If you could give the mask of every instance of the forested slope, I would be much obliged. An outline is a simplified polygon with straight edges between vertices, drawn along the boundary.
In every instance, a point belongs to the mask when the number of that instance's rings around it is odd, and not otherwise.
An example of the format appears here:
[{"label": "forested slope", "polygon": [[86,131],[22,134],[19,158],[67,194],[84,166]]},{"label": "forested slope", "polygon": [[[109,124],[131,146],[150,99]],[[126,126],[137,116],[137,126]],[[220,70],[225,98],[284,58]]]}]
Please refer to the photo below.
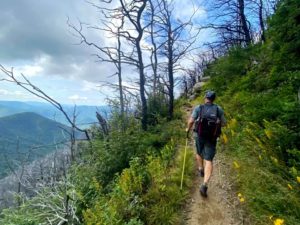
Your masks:
[{"label": "forested slope", "polygon": [[276,13],[269,22],[269,28],[266,43],[257,44],[245,49],[238,48],[232,49],[228,55],[217,60],[211,64],[204,74],[213,77],[206,89],[215,89],[219,96],[218,102],[225,110],[228,120],[228,124],[221,139],[224,145],[228,160],[232,164],[233,172],[232,179],[237,183],[237,194],[243,197],[245,207],[256,224],[268,224],[272,221],[277,222],[284,220],[286,224],[299,224],[300,218],[300,104],[299,96],[300,76],[300,1],[290,0],[279,5]]},{"label": "forested slope", "polygon": [[[300,220],[300,152],[299,90],[300,82],[300,50],[300,17],[299,12],[300,4],[299,0],[287,0],[279,4],[276,14],[270,20],[265,42],[231,49],[226,55],[209,64],[204,75],[212,78],[205,88],[217,91],[217,103],[224,108],[228,122],[219,141],[232,168],[230,179],[235,183],[236,196],[253,224],[298,224]],[[123,224],[133,225],[152,224],[180,224],[180,211],[183,207],[188,196],[193,170],[192,150],[188,155],[182,192],[180,189],[181,169],[183,158],[185,139],[183,115],[179,112],[182,105],[189,104],[183,97],[177,101],[172,121],[166,119],[168,110],[165,95],[150,96],[147,103],[148,130],[142,129],[135,116],[130,116],[125,120],[119,115],[113,113],[109,123],[109,134],[105,135],[100,132],[88,143],[82,143],[77,153],[76,158],[67,174],[62,179],[58,179],[55,184],[36,189],[37,196],[28,200],[23,195],[17,196],[22,204],[2,212],[0,219],[1,224],[33,225],[38,224]],[[196,102],[203,101],[201,96]]]}]

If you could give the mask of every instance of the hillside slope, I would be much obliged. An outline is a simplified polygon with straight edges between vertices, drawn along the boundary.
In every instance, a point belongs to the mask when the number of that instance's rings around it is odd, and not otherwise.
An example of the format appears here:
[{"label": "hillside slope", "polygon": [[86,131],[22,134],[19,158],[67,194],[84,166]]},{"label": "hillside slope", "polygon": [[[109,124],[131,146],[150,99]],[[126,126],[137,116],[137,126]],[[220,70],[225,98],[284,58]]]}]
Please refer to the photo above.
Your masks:
[{"label": "hillside slope", "polygon": [[236,196],[243,199],[244,204],[254,224],[286,224],[299,225],[300,217],[300,104],[298,95],[300,86],[300,41],[300,2],[295,0],[287,0],[278,6],[277,13],[271,18],[266,42],[244,48],[232,49],[229,54],[213,62],[205,72],[206,76],[213,77],[205,89],[214,89],[217,93],[217,103],[224,108],[228,121],[228,125],[223,131],[221,139],[226,155],[226,161],[230,162],[232,173],[231,179],[235,185]]},{"label": "hillside slope", "polygon": [[66,126],[41,116],[35,113],[29,112],[25,112],[27,113],[22,113],[0,118],[0,134],[1,138],[9,140],[16,140],[18,137],[25,140],[26,139],[30,140],[33,144],[44,143],[46,144],[64,139],[62,135],[62,129],[70,129]]},{"label": "hillside slope", "polygon": [[7,169],[7,164],[5,161],[7,158],[13,160],[17,160],[18,158],[22,158],[21,155],[28,154],[30,153],[30,161],[37,157],[43,156],[55,149],[55,145],[69,140],[69,134],[65,131],[70,131],[70,128],[64,125],[43,117],[35,113],[21,113],[10,116],[0,118],[0,140],[1,146],[0,150],[1,158],[0,171],[3,175],[4,170]]}]

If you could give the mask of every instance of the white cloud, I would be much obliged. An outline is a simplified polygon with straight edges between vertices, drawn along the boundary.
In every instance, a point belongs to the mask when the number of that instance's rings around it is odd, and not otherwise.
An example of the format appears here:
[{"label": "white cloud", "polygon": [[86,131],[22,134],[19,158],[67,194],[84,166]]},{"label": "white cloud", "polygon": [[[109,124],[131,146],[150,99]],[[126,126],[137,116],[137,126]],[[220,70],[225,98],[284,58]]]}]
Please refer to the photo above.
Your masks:
[{"label": "white cloud", "polygon": [[0,89],[0,99],[6,100],[4,99],[11,100],[19,99],[22,100],[37,100],[37,97],[29,94],[25,92],[17,90],[14,90]]},{"label": "white cloud", "polygon": [[195,22],[201,19],[203,19],[207,17],[207,12],[203,6],[199,5],[199,3],[192,1],[188,0],[190,1],[175,0],[174,3],[174,10],[173,12],[175,16],[175,18],[180,20],[183,21],[189,20],[194,13],[195,13],[194,17],[193,18],[193,22]]},{"label": "white cloud", "polygon": [[9,91],[2,89],[0,89],[0,95],[8,95],[9,93]]},{"label": "white cloud", "polygon": [[78,94],[74,94],[76,95],[69,96],[68,99],[74,101],[84,101],[88,100],[88,98],[83,96],[79,96]]},{"label": "white cloud", "polygon": [[27,77],[31,77],[41,75],[41,72],[43,72],[43,68],[41,66],[37,65],[23,65],[25,66],[20,66],[15,68],[15,74],[18,75],[22,73],[23,74]]},{"label": "white cloud", "polygon": [[[97,27],[102,16],[100,12],[94,7],[88,4],[83,0],[75,1],[69,0],[61,1],[57,0],[49,1],[37,1],[33,0],[23,1],[12,0],[3,2],[0,17],[0,52],[1,64],[7,68],[14,67],[15,75],[18,76],[22,73],[32,81],[36,85],[55,98],[63,102],[78,101],[86,102],[91,101],[96,102],[103,101],[104,97],[119,94],[106,87],[100,87],[100,81],[108,81],[114,84],[118,77],[108,77],[117,71],[112,64],[95,62],[98,59],[90,54],[100,54],[96,49],[88,46],[80,45],[75,45],[79,40],[69,34],[70,28],[66,25],[67,15],[70,19],[70,22],[76,24],[77,18],[83,22]],[[102,46],[116,46],[116,39],[112,38],[108,38],[108,33],[83,27],[86,37],[90,40]],[[194,9],[192,1],[175,0],[175,7],[173,12],[176,17],[183,21],[189,19]],[[35,98],[28,93],[17,92],[15,88],[5,88],[1,85],[0,93],[1,97],[25,99]],[[138,74],[136,68],[124,65],[123,71],[123,81],[138,80]],[[203,8],[199,7],[194,19],[198,21],[206,17],[206,12]],[[131,31],[132,25],[127,21],[124,25],[126,30],[134,36],[134,31]],[[143,52],[146,66],[149,62],[149,52]],[[127,43],[122,43],[123,50],[130,52],[131,48]],[[148,42],[143,40],[141,45],[145,48],[150,47]],[[131,87],[132,83],[124,81],[124,85]],[[101,4],[97,1],[92,0],[93,2]],[[117,4],[120,1],[112,1]]]},{"label": "white cloud", "polygon": [[83,79],[81,91],[87,92],[90,91],[99,91],[99,84],[93,83],[95,82],[91,82],[84,80]]}]

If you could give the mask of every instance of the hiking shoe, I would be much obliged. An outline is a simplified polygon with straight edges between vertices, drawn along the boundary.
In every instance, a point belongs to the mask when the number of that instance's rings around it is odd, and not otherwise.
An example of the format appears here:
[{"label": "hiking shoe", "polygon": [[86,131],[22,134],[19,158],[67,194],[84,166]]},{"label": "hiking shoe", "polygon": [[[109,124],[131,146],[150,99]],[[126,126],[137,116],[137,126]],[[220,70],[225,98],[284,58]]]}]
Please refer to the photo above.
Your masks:
[{"label": "hiking shoe", "polygon": [[206,185],[202,184],[200,187],[200,193],[202,197],[207,197],[207,191],[208,187]]},{"label": "hiking shoe", "polygon": [[200,177],[204,177],[204,169],[198,169],[199,175]]}]

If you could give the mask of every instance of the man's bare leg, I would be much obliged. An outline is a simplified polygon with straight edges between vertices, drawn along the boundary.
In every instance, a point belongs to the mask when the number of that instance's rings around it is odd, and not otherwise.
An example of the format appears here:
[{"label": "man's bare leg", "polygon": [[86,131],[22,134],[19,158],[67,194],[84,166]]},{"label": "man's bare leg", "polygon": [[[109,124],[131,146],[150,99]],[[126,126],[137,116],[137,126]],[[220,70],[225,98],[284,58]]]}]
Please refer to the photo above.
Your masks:
[{"label": "man's bare leg", "polygon": [[213,169],[213,163],[212,161],[204,160],[205,164],[204,173],[204,185],[206,185],[207,187],[209,180],[210,180]]},{"label": "man's bare leg", "polygon": [[196,154],[196,158],[198,167],[198,170],[204,169],[203,161],[202,157],[198,154]]},{"label": "man's bare leg", "polygon": [[203,197],[207,197],[208,182],[209,182],[213,169],[213,165],[212,161],[204,160],[204,182],[200,187],[200,193]]}]

